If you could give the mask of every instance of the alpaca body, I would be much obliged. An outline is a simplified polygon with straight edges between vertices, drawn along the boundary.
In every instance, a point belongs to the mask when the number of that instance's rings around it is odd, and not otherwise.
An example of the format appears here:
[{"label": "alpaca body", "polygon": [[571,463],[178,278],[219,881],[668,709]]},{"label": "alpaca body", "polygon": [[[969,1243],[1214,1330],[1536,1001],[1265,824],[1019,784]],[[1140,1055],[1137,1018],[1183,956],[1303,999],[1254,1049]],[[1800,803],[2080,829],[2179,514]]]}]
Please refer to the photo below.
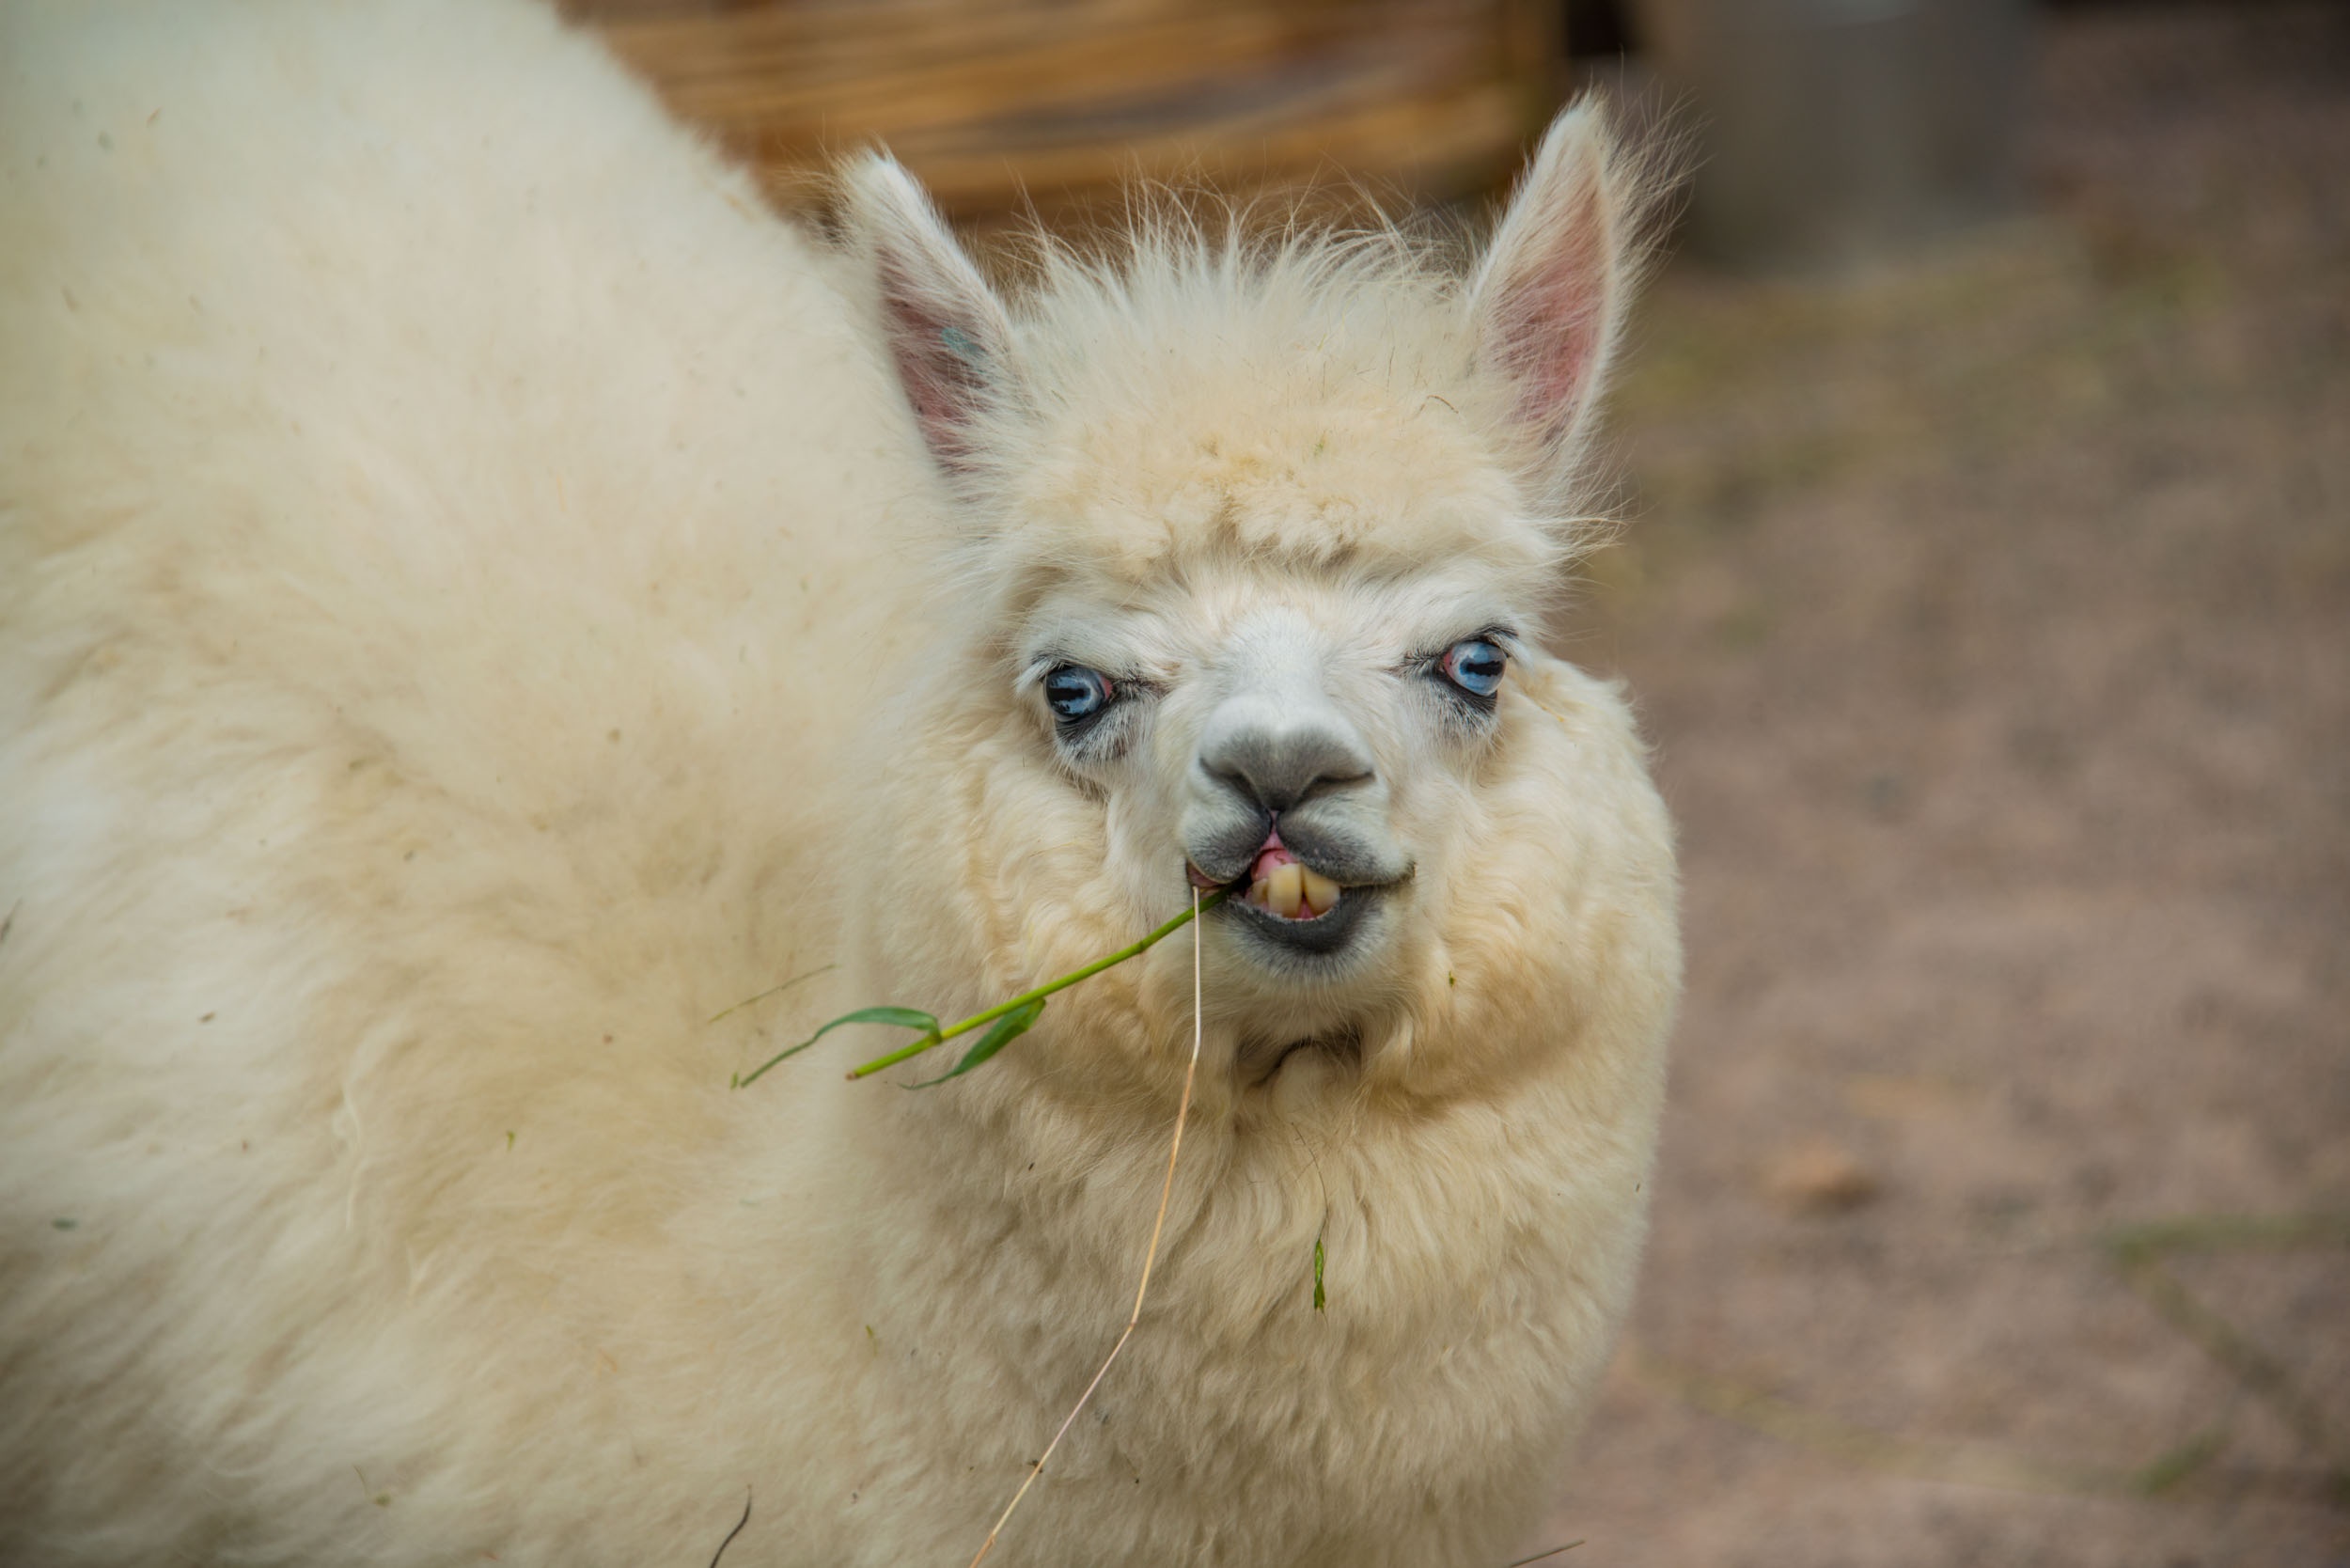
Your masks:
[{"label": "alpaca body", "polygon": [[[952,1016],[1101,955],[1183,906],[1183,855],[1141,793],[1077,787],[1004,669],[1009,627],[1079,602],[1152,619],[1167,666],[1252,629],[1337,650],[1386,593],[1414,604],[1437,575],[1548,576],[1534,499],[1478,432],[1492,402],[1441,286],[1411,269],[1240,274],[1173,259],[1123,291],[1070,274],[1016,329],[1037,400],[986,427],[990,525],[976,529],[875,302],[869,247],[835,248],[781,220],[586,40],[522,5],[151,7],[0,15],[0,1559],[47,1562],[635,1563],[703,1560],[754,1496],[728,1562],[842,1565],[964,1560],[1125,1320],[1191,1035],[1189,933],[1069,994],[985,1071],[923,1094],[839,1077],[866,1040],[846,1033],[738,1092],[728,1079],[847,1007],[888,1000]],[[1208,921],[1202,1085],[1142,1326],[997,1551],[1008,1564],[1497,1564],[1542,1500],[1610,1347],[1635,1267],[1677,964],[1668,830],[1617,693],[1528,649],[1485,739],[1428,787],[1394,786],[1418,866],[1375,967],[1286,991]],[[1175,674],[1163,721],[1135,746],[1180,776]]]}]

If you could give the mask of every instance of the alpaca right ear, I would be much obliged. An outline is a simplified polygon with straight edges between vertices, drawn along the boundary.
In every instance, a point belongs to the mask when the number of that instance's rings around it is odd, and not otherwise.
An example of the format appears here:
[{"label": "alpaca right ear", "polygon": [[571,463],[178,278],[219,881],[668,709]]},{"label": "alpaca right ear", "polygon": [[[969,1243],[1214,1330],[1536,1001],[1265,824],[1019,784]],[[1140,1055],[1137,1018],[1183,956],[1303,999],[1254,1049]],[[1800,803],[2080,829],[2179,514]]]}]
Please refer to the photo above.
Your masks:
[{"label": "alpaca right ear", "polygon": [[975,423],[1009,391],[1013,382],[1009,317],[925,193],[898,162],[878,151],[858,162],[842,180],[842,221],[862,256],[874,271],[884,331],[895,368],[931,452],[950,477],[966,474],[976,466]]},{"label": "alpaca right ear", "polygon": [[1587,101],[1562,113],[1549,130],[1498,225],[1472,290],[1479,365],[1502,379],[1513,394],[1514,416],[1554,463],[1573,462],[1575,436],[1596,401],[1631,289],[1640,182],[1624,166],[1598,106]]}]

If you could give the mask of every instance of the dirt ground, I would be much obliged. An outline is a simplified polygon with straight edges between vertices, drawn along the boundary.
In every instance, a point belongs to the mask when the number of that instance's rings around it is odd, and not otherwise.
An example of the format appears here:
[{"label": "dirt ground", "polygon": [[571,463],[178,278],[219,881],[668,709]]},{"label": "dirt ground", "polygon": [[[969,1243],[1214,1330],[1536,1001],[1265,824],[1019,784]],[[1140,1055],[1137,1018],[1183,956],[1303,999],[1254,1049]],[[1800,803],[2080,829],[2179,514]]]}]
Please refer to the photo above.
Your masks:
[{"label": "dirt ground", "polygon": [[1919,263],[1840,287],[1745,283],[1676,267],[1649,299],[1618,407],[1634,522],[1593,569],[1572,648],[1634,685],[1684,837],[1690,966],[1650,1256],[1634,1328],[1539,1548],[1580,1538],[1574,1566],[2350,1564],[2350,8],[2250,4],[2064,12],[2041,37],[2028,218]]}]

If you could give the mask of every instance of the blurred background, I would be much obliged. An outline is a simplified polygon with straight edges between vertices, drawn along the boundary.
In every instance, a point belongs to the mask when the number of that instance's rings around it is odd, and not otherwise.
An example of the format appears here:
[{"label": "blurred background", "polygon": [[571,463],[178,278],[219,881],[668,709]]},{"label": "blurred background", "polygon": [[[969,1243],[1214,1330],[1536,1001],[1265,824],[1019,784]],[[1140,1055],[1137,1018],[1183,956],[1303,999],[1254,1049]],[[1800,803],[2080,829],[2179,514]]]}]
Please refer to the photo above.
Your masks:
[{"label": "blurred background", "polygon": [[1563,96],[1594,85],[1694,130],[1701,162],[1675,255],[1638,315],[1615,408],[1625,523],[1559,637],[1571,657],[1630,680],[1684,834],[1690,966],[1649,1261],[1632,1332],[1537,1550],[1580,1539],[1574,1565],[2350,1564],[2350,8],[2311,0],[2027,6],[2023,0],[1002,0],[572,1],[671,98],[801,200],[826,152],[880,137],[979,229],[1030,209],[1053,222],[1142,172],[1247,190],[1352,174],[1402,202],[1479,211]]}]

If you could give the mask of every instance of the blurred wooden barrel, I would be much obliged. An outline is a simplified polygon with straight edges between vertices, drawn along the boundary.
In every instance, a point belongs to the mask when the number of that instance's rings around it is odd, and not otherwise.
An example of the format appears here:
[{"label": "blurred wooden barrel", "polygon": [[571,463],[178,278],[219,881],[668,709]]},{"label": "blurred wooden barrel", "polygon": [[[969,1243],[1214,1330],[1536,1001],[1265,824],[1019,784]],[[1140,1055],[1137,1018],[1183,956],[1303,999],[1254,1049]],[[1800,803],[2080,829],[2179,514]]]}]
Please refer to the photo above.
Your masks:
[{"label": "blurred wooden barrel", "polygon": [[567,15],[595,24],[685,119],[707,128],[760,171],[786,205],[807,196],[806,176],[843,150],[877,141],[890,147],[957,217],[983,222],[1032,205],[1046,216],[1096,200],[1131,177],[1205,180],[1236,193],[1349,176],[1407,199],[1446,199],[1503,181],[1556,100],[1556,0],[560,0]]}]

